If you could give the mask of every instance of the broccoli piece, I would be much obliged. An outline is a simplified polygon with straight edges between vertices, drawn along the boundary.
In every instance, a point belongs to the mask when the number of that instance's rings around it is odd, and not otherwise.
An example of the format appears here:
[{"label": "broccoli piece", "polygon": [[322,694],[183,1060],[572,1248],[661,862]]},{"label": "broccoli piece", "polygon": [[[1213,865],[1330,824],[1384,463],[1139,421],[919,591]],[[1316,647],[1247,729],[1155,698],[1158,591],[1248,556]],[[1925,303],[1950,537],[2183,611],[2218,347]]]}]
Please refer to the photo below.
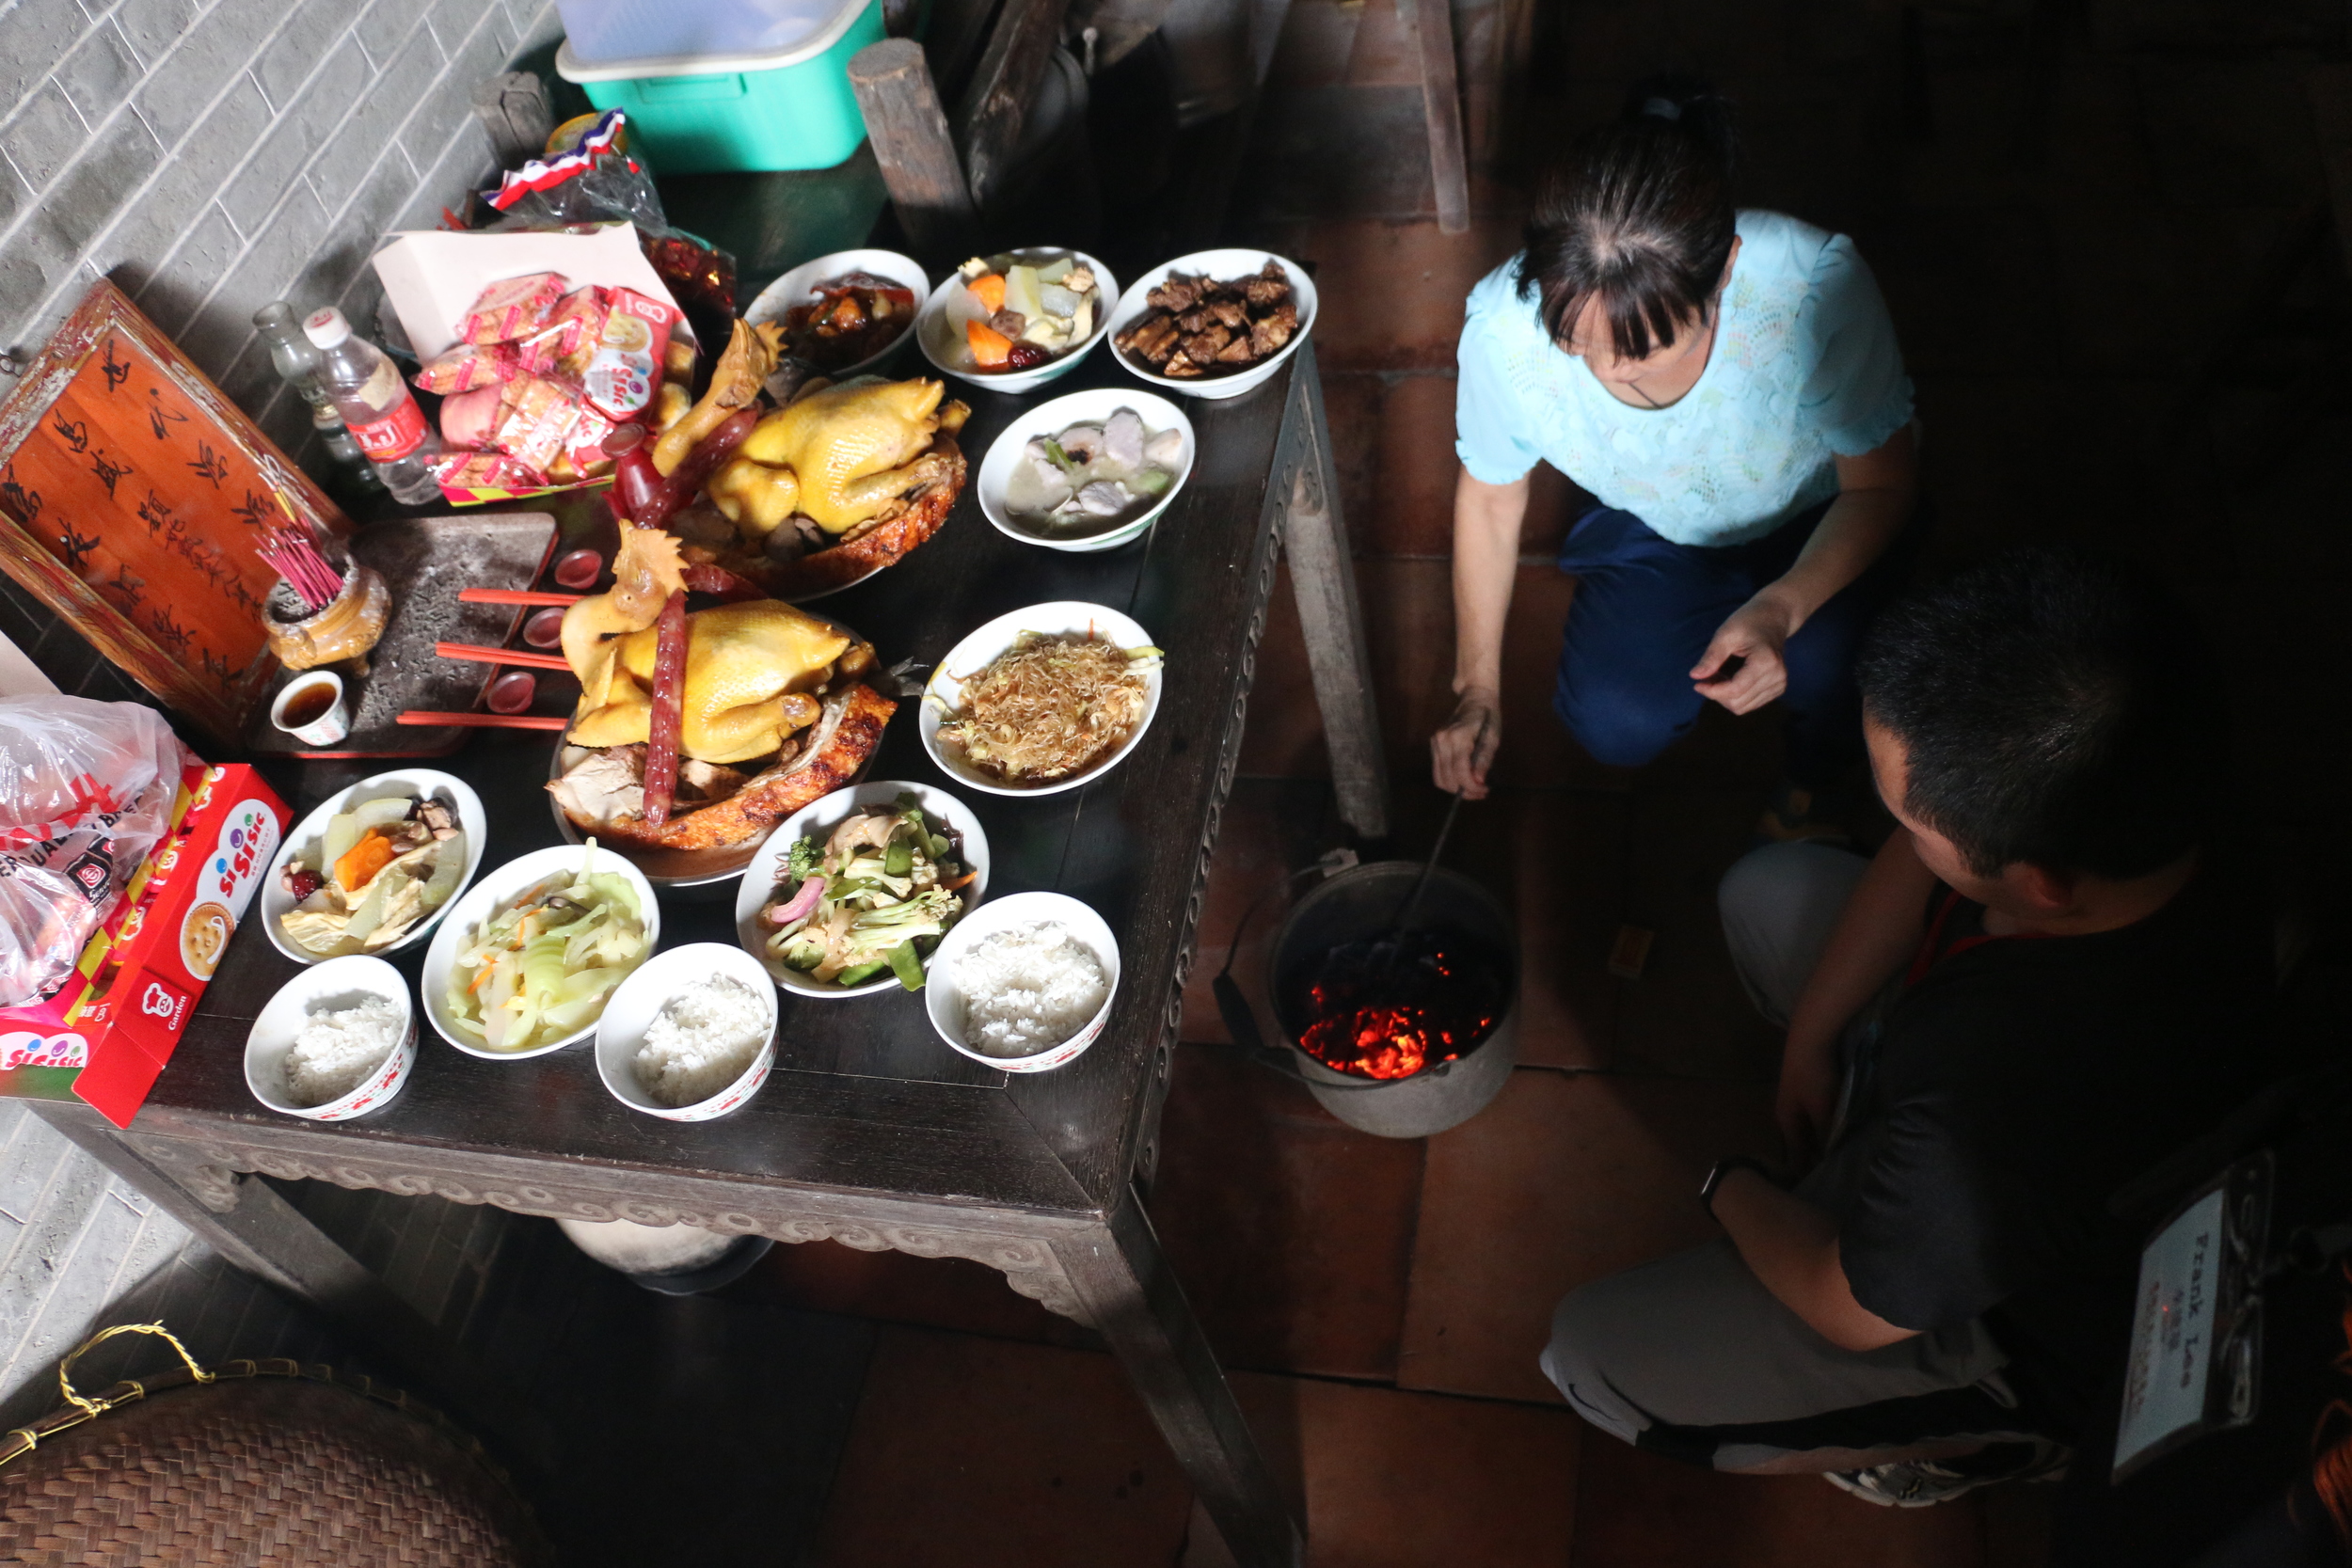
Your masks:
[{"label": "broccoli piece", "polygon": [[787,877],[796,886],[811,876],[820,874],[821,847],[816,840],[804,838],[796,841],[789,848],[786,868]]}]

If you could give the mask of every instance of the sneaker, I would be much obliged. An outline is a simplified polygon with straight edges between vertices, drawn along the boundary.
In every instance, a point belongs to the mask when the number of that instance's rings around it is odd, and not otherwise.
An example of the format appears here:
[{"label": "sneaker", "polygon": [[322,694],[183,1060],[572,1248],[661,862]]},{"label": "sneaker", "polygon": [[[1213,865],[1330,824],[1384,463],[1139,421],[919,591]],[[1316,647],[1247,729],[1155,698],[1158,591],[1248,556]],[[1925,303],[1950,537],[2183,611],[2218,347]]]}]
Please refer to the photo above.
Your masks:
[{"label": "sneaker", "polygon": [[1756,833],[1760,843],[1811,842],[1837,847],[1846,847],[1851,836],[1846,825],[1830,816],[1822,794],[1784,782],[1777,785],[1757,823]]},{"label": "sneaker", "polygon": [[1978,1488],[2008,1481],[2057,1481],[2064,1478],[2073,1450],[2051,1441],[1994,1443],[1976,1453],[1950,1459],[1898,1462],[1857,1470],[1826,1472],[1823,1479],[1851,1495],[1882,1507],[1924,1508],[1950,1500]]}]

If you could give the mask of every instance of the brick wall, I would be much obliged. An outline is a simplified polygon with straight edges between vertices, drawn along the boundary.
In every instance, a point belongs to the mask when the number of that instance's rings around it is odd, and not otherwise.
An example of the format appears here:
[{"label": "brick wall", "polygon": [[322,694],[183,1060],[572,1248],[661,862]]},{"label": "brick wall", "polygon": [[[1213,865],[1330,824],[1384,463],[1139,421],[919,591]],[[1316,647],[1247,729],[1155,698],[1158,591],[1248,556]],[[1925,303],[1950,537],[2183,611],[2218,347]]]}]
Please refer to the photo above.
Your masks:
[{"label": "brick wall", "polygon": [[281,296],[305,309],[340,303],[357,322],[374,308],[374,278],[365,261],[384,230],[425,226],[493,170],[493,158],[468,104],[473,86],[557,25],[548,0],[12,0],[0,12],[0,347],[29,357],[97,277],[112,277],[290,452],[308,433],[306,410],[277,380],[249,325],[255,309]]}]

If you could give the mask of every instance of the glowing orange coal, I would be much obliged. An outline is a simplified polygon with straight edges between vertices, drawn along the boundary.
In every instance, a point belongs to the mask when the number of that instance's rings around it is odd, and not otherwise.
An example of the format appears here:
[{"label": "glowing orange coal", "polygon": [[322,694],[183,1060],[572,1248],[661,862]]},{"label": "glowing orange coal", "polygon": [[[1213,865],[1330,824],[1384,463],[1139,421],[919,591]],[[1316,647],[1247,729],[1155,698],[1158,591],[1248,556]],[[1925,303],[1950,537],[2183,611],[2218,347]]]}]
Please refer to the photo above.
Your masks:
[{"label": "glowing orange coal", "polygon": [[1310,988],[1313,1018],[1301,1036],[1300,1046],[1325,1067],[1341,1073],[1380,1081],[1401,1080],[1466,1053],[1490,1032],[1498,1018],[1492,1006],[1497,987],[1485,966],[1474,966],[1470,974],[1443,948],[1424,943],[1384,963],[1354,949],[1335,950],[1323,977]]}]

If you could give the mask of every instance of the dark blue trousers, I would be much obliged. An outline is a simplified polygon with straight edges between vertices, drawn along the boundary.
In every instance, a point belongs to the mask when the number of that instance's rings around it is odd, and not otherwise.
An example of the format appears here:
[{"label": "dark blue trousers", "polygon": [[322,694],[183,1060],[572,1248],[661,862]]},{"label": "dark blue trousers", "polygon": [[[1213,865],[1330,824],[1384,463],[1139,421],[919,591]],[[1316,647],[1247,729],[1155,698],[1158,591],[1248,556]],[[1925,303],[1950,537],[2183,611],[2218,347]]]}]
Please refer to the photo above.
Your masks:
[{"label": "dark blue trousers", "polygon": [[[1757,591],[1788,571],[1828,507],[1826,502],[1794,517],[1767,537],[1739,545],[1708,548],[1669,543],[1630,513],[1598,507],[1581,517],[1564,546],[1558,564],[1580,578],[1567,619],[1553,707],[1574,737],[1597,762],[1621,767],[1641,767],[1692,729],[1706,703],[1689,675],[1722,623]],[[1784,648],[1788,685],[1785,693],[1787,772],[1794,784],[1817,790],[1836,781],[1862,753],[1859,700],[1851,671],[1857,646],[1892,578],[1892,550],[1814,614]]]}]

